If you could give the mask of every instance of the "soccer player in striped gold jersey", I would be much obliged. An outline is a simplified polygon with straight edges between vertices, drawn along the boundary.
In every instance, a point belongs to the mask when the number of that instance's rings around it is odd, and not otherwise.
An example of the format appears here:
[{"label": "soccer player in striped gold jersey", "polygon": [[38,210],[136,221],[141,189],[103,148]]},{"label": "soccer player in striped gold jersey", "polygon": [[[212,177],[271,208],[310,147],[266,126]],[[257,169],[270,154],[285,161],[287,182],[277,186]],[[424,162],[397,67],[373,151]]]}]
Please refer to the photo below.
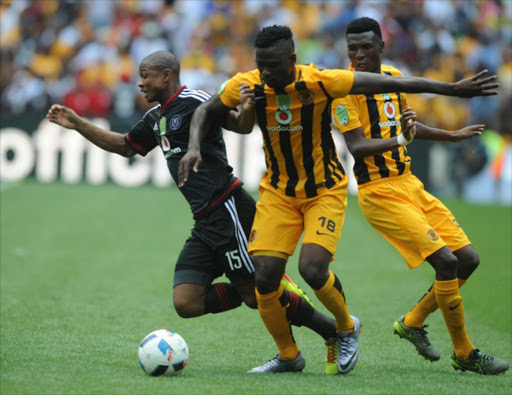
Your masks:
[{"label": "soccer player in striped gold jersey", "polygon": [[[205,156],[205,164],[180,191],[188,202],[194,218],[194,226],[175,264],[172,295],[174,307],[178,315],[184,319],[220,313],[237,308],[243,303],[251,308],[256,308],[254,263],[247,251],[247,243],[254,216],[256,203],[252,197],[243,187],[242,181],[234,176],[228,163],[220,123],[211,122],[209,135],[200,146]],[[144,156],[157,147],[161,149],[172,177],[177,182],[179,162],[187,149],[191,119],[196,108],[211,96],[206,92],[188,88],[180,83],[180,62],[171,52],[157,51],[144,58],[139,67],[139,87],[149,103],[156,103],[125,135],[100,128],[75,113],[72,109],[56,104],[51,107],[47,115],[49,121],[69,129],[73,129],[102,149],[129,158],[138,154]],[[308,327],[327,340],[336,335],[335,321],[316,310],[301,290],[285,275],[282,280],[282,285],[285,289],[282,300],[286,303],[287,316],[293,325]],[[230,111],[219,121],[230,130],[237,121],[238,113]],[[253,94],[242,89],[240,93],[242,104]],[[161,208],[164,216],[172,215],[172,206]],[[135,203],[130,214],[144,210]],[[214,281],[224,275],[229,282]]]},{"label": "soccer player in striped gold jersey", "polygon": [[249,250],[256,263],[256,294],[260,315],[277,346],[279,353],[274,359],[249,371],[253,373],[303,371],[305,359],[294,340],[285,312],[279,280],[284,272],[288,257],[293,254],[302,234],[304,233],[299,259],[299,272],[321,302],[336,318],[338,336],[327,343],[326,374],[346,374],[353,369],[358,359],[360,323],[356,317],[350,316],[341,282],[329,267],[341,233],[346,205],[347,180],[335,150],[329,126],[332,100],[350,94],[371,94],[390,91],[427,92],[465,97],[495,95],[496,76],[484,77],[485,71],[465,80],[452,84],[414,77],[394,78],[368,73],[355,73],[344,70],[319,70],[313,65],[297,65],[292,32],[287,26],[267,26],[258,32],[255,42],[255,54],[256,70],[238,74],[228,80],[212,98],[198,107],[192,120],[188,150],[180,162],[179,181],[181,186],[187,182],[189,171],[197,172],[202,161],[200,143],[207,135],[209,119],[218,119],[240,103],[238,91],[248,85],[254,90],[254,101],[245,104],[237,132],[250,134],[255,118],[262,131],[267,170],[260,184],[258,204],[249,242]]},{"label": "soccer player in striped gold jersey", "polygon": [[[422,356],[432,361],[440,360],[440,352],[428,339],[424,323],[429,314],[440,308],[455,348],[451,363],[455,369],[468,370],[483,374],[501,374],[509,368],[508,363],[479,351],[472,344],[466,332],[463,305],[459,290],[479,264],[479,257],[466,235],[451,212],[436,198],[424,190],[423,184],[410,172],[410,160],[405,146],[415,138],[458,142],[481,134],[485,125],[474,125],[452,132],[433,128],[417,123],[414,111],[408,106],[405,93],[398,91],[388,93],[348,96],[334,101],[332,107],[333,126],[343,133],[348,148],[355,158],[354,172],[358,182],[358,200],[363,213],[372,226],[400,252],[411,270],[427,260],[435,270],[435,282],[413,309],[394,323],[395,333],[411,342]],[[397,76],[401,75],[400,71],[393,67],[381,64],[380,57],[384,47],[379,24],[373,19],[364,17],[353,20],[346,28],[348,54],[351,61],[350,70]]]}]

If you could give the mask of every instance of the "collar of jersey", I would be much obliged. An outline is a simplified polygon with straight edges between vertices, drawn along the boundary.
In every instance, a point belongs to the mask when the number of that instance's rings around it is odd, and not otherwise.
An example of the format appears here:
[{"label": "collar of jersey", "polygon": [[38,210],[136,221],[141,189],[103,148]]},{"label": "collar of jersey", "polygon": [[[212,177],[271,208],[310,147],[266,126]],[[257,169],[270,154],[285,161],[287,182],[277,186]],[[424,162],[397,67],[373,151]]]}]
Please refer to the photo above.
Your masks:
[{"label": "collar of jersey", "polygon": [[163,113],[167,107],[182,91],[182,90],[186,88],[186,85],[183,85],[174,93],[160,109],[161,113]]}]

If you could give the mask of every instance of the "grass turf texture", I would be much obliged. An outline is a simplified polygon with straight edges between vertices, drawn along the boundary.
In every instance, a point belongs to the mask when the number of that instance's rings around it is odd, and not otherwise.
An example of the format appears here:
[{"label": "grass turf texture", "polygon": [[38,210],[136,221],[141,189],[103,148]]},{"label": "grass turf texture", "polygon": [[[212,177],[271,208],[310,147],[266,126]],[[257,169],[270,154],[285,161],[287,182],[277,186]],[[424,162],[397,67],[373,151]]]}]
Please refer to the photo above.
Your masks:
[{"label": "grass turf texture", "polygon": [[[450,367],[451,343],[439,311],[428,319],[430,340],[441,350],[441,360],[432,364],[417,355],[412,345],[393,335],[392,324],[396,318],[408,311],[433,281],[433,270],[426,264],[410,272],[399,254],[370,227],[360,212],[355,197],[350,198],[344,229],[332,268],[341,279],[351,312],[363,322],[360,359],[354,371],[346,376],[325,376],[324,371],[325,348],[320,337],[304,328],[294,328],[295,337],[308,362],[303,374],[248,375],[247,370],[274,357],[276,349],[257,312],[244,307],[226,313],[185,320],[173,312],[171,295],[173,266],[192,226],[189,208],[177,189],[158,189],[151,187],[125,189],[112,185],[97,187],[85,185],[41,184],[30,181],[1,191],[1,340],[0,393],[5,394],[285,394],[379,393],[464,394],[470,393],[509,394],[512,390],[511,371],[496,377],[457,372]],[[468,333],[474,344],[485,352],[512,362],[511,325],[511,209],[506,207],[476,206],[454,201],[446,201],[474,244],[481,257],[481,265],[462,290]],[[185,337],[190,349],[190,364],[180,376],[153,378],[145,375],[137,362],[137,347],[146,334],[161,327],[173,330]],[[289,262],[287,271],[319,307],[320,303],[297,273],[297,253]]]}]

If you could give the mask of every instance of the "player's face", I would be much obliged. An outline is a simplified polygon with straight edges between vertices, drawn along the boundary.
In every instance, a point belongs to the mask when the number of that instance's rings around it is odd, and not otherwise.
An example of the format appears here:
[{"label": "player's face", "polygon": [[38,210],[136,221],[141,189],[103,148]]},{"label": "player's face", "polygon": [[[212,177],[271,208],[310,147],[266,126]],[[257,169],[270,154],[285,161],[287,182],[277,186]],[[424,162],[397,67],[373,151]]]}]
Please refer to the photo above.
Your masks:
[{"label": "player's face", "polygon": [[138,85],[138,86],[148,102],[159,102],[167,86],[167,82],[164,79],[164,75],[163,71],[156,70],[154,69],[150,69],[143,64],[140,65],[139,72],[140,79]]},{"label": "player's face", "polygon": [[355,71],[374,72],[380,73],[381,59],[381,53],[383,52],[384,42],[372,31],[367,32],[350,34],[347,35],[347,40],[348,54]]},{"label": "player's face", "polygon": [[255,53],[255,61],[263,82],[271,88],[276,89],[284,88],[287,85],[293,82],[295,78],[294,72],[294,68],[296,60],[296,55],[289,50],[284,50],[279,46],[274,47],[264,48],[256,48]]}]

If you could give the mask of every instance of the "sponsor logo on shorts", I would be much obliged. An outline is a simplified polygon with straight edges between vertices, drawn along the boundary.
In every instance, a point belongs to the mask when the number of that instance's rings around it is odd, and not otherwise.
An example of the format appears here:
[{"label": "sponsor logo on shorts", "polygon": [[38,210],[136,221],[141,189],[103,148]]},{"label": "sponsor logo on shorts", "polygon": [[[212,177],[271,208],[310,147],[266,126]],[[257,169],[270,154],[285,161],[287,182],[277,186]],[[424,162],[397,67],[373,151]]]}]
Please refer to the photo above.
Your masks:
[{"label": "sponsor logo on shorts", "polygon": [[318,235],[328,235],[331,233],[321,232],[317,230],[316,233]]},{"label": "sponsor logo on shorts", "polygon": [[249,241],[249,242],[253,242],[256,239],[257,235],[257,231],[256,229],[252,229],[250,234]]},{"label": "sponsor logo on shorts", "polygon": [[434,241],[434,242],[439,240],[439,238],[440,238],[438,234],[434,229],[431,228],[427,230],[427,236],[429,240]]}]

